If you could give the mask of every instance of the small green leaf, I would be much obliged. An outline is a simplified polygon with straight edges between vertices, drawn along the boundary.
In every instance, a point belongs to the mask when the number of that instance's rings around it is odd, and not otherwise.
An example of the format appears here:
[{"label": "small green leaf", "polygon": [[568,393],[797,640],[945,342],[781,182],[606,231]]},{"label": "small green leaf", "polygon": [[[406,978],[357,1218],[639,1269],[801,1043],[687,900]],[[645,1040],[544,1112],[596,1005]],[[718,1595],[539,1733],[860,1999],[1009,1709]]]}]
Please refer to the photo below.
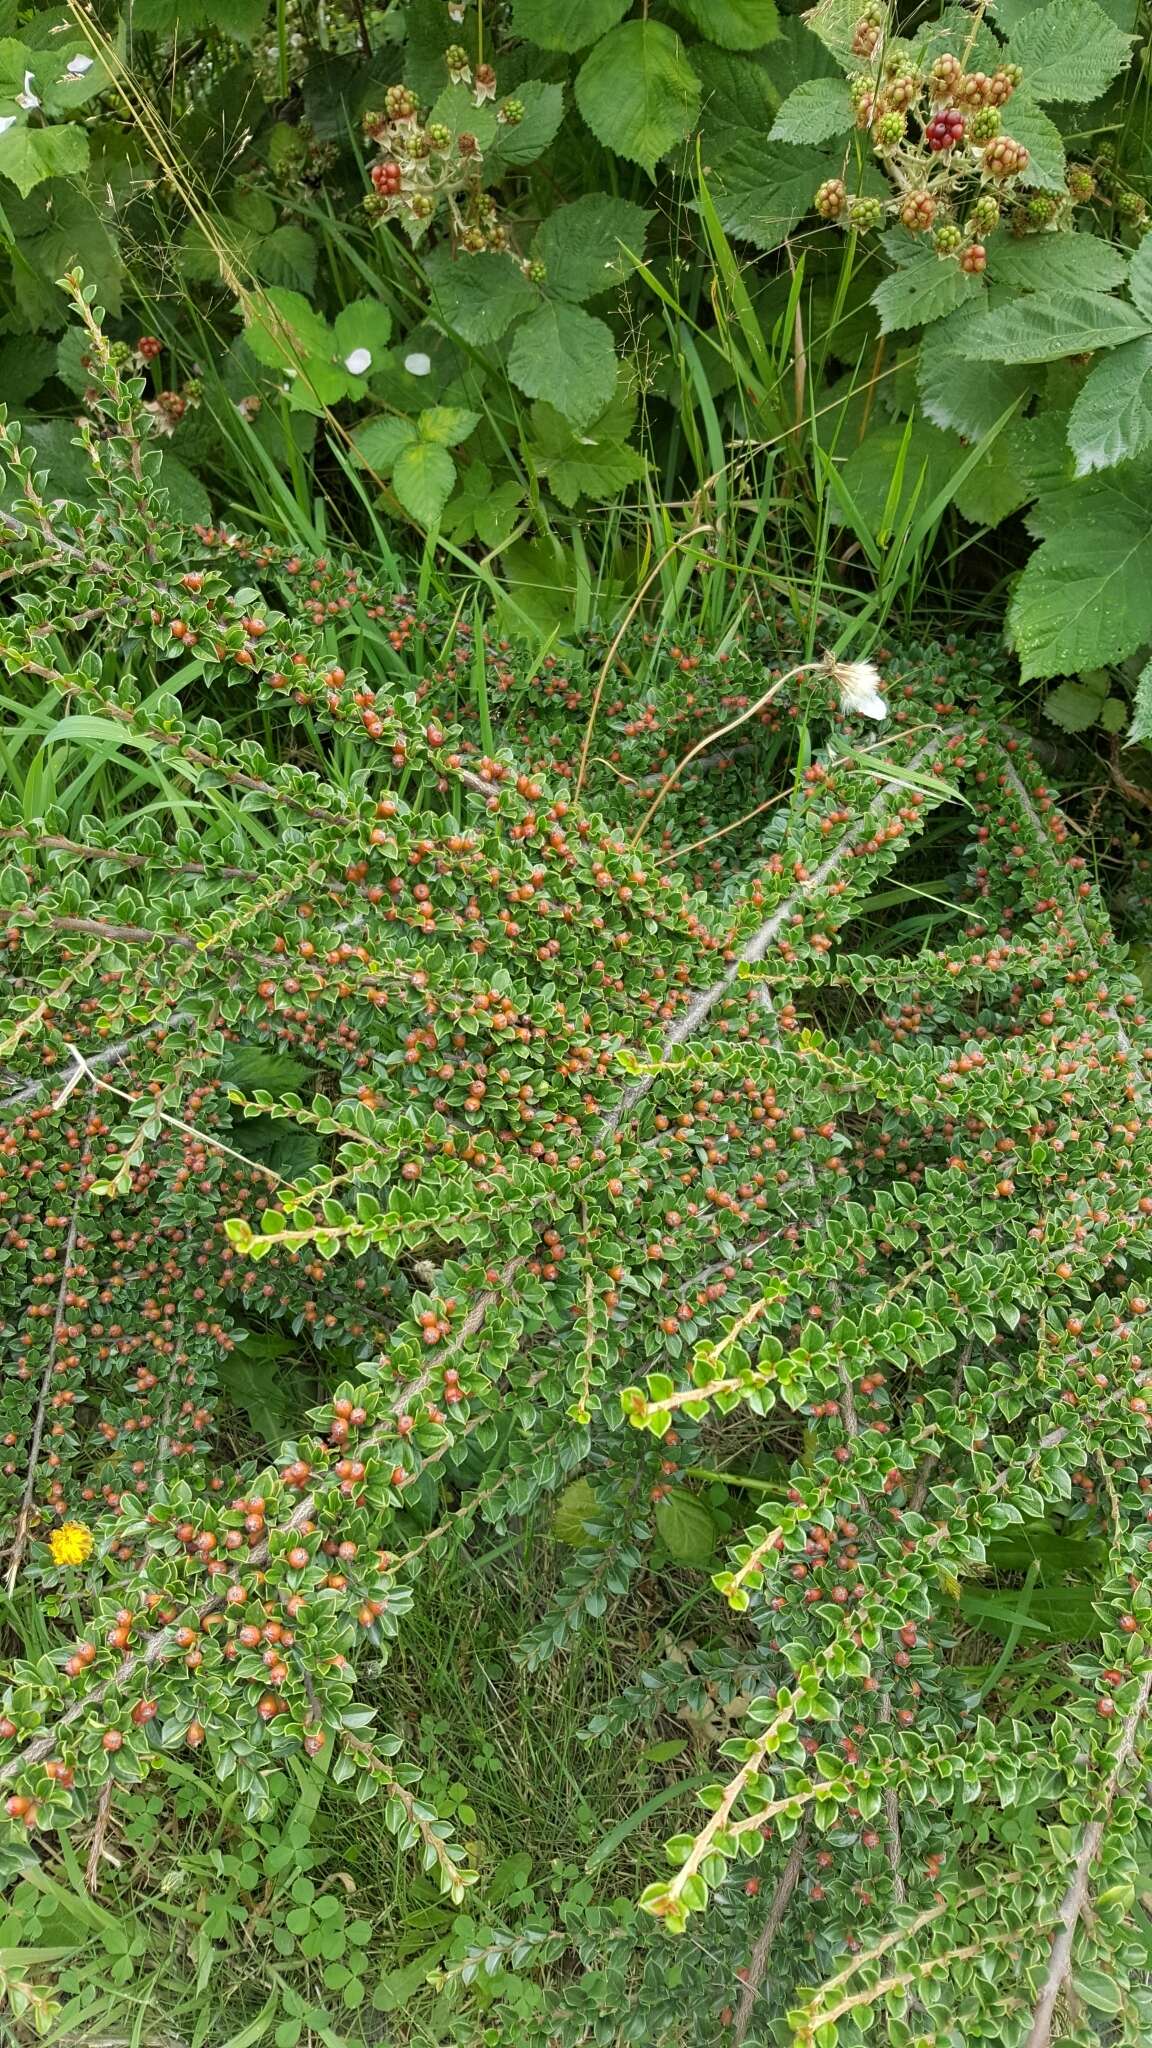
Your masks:
[{"label": "small green leaf", "polygon": [[758,49],[778,34],[779,22],[775,0],[673,0],[677,10],[688,19],[700,34],[726,50],[743,51]]},{"label": "small green leaf", "polygon": [[446,448],[458,445],[468,438],[479,424],[480,414],[462,407],[444,405],[433,407],[421,412],[417,422],[419,438],[426,442],[434,443]]},{"label": "small green leaf", "polygon": [[402,449],[394,462],[392,484],[399,502],[421,525],[430,528],[438,526],[441,515],[454,487],[456,476],[455,464],[446,448],[430,442],[416,441]]},{"label": "small green leaf", "polygon": [[818,78],[806,81],[797,87],[782,104],[770,133],[770,140],[788,143],[818,144],[851,131],[856,121],[846,83],[832,79]]},{"label": "small green leaf", "polygon": [[712,1515],[702,1502],[684,1488],[672,1488],[656,1504],[654,1519],[657,1532],[669,1553],[677,1562],[698,1566],[706,1565],[715,1551],[717,1531]]},{"label": "small green leaf", "polygon": [[513,0],[512,25],[514,32],[542,48],[570,53],[579,50],[596,41],[620,21],[631,5],[631,0]]},{"label": "small green leaf", "polygon": [[387,475],[400,453],[419,438],[417,428],[413,421],[401,417],[381,416],[359,424],[354,430],[351,438],[358,457],[365,465],[381,475]]},{"label": "small green leaf", "polygon": [[701,85],[692,69],[679,36],[662,22],[636,19],[614,29],[598,43],[576,77],[575,94],[582,115],[599,141],[617,154],[639,163],[653,176],[658,160],[688,133],[697,112]]},{"label": "small green leaf", "polygon": [[650,212],[628,201],[603,194],[589,193],[550,212],[533,240],[532,255],[546,264],[548,292],[577,303],[588,299],[619,284],[633,270],[627,251],[642,255]]},{"label": "small green leaf", "polygon": [[424,268],[432,290],[431,315],[470,345],[482,347],[501,339],[517,319],[539,304],[539,295],[516,262],[503,252],[454,257],[443,247],[425,258]]},{"label": "small green leaf", "polygon": [[1046,717],[1066,731],[1076,733],[1086,730],[1096,723],[1104,702],[1103,694],[1074,681],[1065,681],[1045,699],[1042,708]]},{"label": "small green leaf", "polygon": [[601,1516],[601,1510],[595,1490],[588,1478],[579,1478],[568,1485],[558,1499],[552,1520],[552,1533],[556,1540],[573,1547],[584,1546],[589,1540],[588,1525],[597,1523]]},{"label": "small green leaf", "polygon": [[522,167],[535,162],[554,139],[560,127],[564,110],[563,88],[558,84],[526,79],[515,87],[515,96],[525,108],[521,120],[512,124],[500,123],[488,152],[489,161],[496,161],[510,167]]},{"label": "small green leaf", "polygon": [[546,399],[579,428],[602,412],[614,393],[618,366],[611,332],[604,323],[575,306],[549,302],[517,328],[509,354],[508,371],[514,382],[531,397]]},{"label": "small green leaf", "polygon": [[1081,476],[1142,454],[1152,447],[1152,334],[1124,344],[1094,365],[1073,404],[1068,427],[1068,441],[1076,460],[1076,472]]},{"label": "small green leaf", "polygon": [[982,281],[963,272],[957,263],[926,253],[885,279],[873,293],[871,302],[880,316],[881,331],[885,334],[932,323],[983,294]]}]

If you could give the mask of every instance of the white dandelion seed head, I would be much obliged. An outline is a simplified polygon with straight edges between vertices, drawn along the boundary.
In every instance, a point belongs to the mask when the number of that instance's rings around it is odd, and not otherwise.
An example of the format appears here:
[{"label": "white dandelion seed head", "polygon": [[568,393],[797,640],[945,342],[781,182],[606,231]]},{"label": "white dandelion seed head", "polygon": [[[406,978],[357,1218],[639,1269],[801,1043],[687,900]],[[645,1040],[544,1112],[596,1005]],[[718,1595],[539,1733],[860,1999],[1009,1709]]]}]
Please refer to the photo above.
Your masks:
[{"label": "white dandelion seed head", "polygon": [[881,678],[873,663],[862,662],[831,662],[829,671],[839,690],[842,709],[847,713],[878,720],[887,718],[887,705],[881,694]]}]

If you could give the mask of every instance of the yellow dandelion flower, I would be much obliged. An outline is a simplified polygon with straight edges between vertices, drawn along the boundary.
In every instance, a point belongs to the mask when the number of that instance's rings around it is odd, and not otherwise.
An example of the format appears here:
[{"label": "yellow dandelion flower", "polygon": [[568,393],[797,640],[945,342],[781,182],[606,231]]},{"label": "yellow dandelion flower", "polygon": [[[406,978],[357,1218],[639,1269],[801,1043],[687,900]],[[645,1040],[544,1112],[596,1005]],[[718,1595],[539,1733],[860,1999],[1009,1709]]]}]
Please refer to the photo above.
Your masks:
[{"label": "yellow dandelion flower", "polygon": [[90,1529],[80,1522],[69,1521],[52,1531],[49,1540],[53,1561],[58,1565],[79,1565],[84,1563],[94,1550],[94,1538]]}]

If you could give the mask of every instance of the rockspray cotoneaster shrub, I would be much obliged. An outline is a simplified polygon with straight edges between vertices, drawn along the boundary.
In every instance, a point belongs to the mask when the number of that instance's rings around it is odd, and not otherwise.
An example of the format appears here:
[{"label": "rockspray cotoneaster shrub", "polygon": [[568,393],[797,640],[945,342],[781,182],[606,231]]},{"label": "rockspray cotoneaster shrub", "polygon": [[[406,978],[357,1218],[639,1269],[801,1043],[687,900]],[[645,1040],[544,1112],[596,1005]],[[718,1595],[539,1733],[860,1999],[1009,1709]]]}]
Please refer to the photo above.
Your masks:
[{"label": "rockspray cotoneaster shrub", "polygon": [[[416,602],[383,595],[353,569],[179,528],[167,516],[137,431],[138,387],[121,383],[83,299],[101,429],[86,434],[92,509],[46,503],[6,426],[3,459],[20,488],[3,573],[16,596],[0,630],[8,691],[59,691],[61,718],[97,722],[134,759],[160,765],[185,805],[168,829],[146,805],[131,831],[4,802],[0,1330],[7,1583],[39,1598],[52,1647],[11,1662],[0,1695],[6,1858],[13,1873],[67,1832],[82,1836],[174,1759],[216,1778],[254,1822],[284,1758],[329,1755],[390,1826],[461,1897],[472,1875],[449,1826],[424,1801],[385,1709],[358,1699],[358,1663],[376,1660],[420,1594],[421,1562],[563,1488],[573,1559],[532,1651],[538,1660],[625,1591],[652,1543],[706,1556],[698,1481],[720,1432],[786,1461],[762,1508],[713,1561],[712,1629],[732,1631],[752,1697],[641,1903],[667,1931],[668,1970],[713,1901],[754,1901],[742,1984],[683,2038],[855,2043],[1136,2043],[1149,2037],[1148,1957],[1141,1893],[1150,1845],[1144,1790],[1152,1603],[1148,1585],[1152,1086],[1139,989],[1111,935],[1083,853],[1022,744],[1004,724],[993,667],[961,649],[895,653],[871,670],[676,655],[674,688],[633,702],[610,649],[529,676],[515,700],[515,653],[490,645],[485,719],[452,686],[455,660],[415,659],[432,628]],[[1052,1662],[1051,1684],[1001,1692],[1004,1663],[980,1684],[955,1655],[960,1586],[995,1567],[1025,1535],[1059,1582],[1092,1556],[1089,1599],[1073,1650]],[[700,852],[676,806],[687,716],[700,768],[708,729],[734,726],[719,763],[740,761],[753,788],[783,741],[808,734],[786,801]],[[248,1457],[220,1409],[238,1354],[272,1380],[277,1330],[299,1332],[328,1364],[322,1397],[266,1464]],[[869,951],[860,943],[877,889],[943,830],[960,849],[955,919],[919,950]],[[673,2039],[627,2003],[591,2022],[576,2011],[576,1966],[538,2039]],[[394,690],[333,659],[330,621],[358,620],[395,669]],[[198,688],[275,722],[281,757],[196,710]],[[506,687],[520,758],[480,735]],[[626,1742],[643,1703],[623,1700],[599,1732]],[[661,1666],[671,1703],[688,1659]]]}]

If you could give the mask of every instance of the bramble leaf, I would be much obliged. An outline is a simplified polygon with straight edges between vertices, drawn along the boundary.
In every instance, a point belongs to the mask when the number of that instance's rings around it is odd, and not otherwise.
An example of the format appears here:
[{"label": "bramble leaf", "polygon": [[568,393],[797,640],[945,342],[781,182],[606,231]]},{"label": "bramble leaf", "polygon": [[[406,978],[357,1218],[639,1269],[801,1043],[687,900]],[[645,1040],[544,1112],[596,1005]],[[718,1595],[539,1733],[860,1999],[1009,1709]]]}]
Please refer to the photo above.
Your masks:
[{"label": "bramble leaf", "polygon": [[679,36],[662,22],[636,19],[614,29],[598,43],[578,73],[574,92],[582,115],[599,141],[614,152],[642,165],[652,175],[659,159],[688,133],[697,111],[701,88]]}]

